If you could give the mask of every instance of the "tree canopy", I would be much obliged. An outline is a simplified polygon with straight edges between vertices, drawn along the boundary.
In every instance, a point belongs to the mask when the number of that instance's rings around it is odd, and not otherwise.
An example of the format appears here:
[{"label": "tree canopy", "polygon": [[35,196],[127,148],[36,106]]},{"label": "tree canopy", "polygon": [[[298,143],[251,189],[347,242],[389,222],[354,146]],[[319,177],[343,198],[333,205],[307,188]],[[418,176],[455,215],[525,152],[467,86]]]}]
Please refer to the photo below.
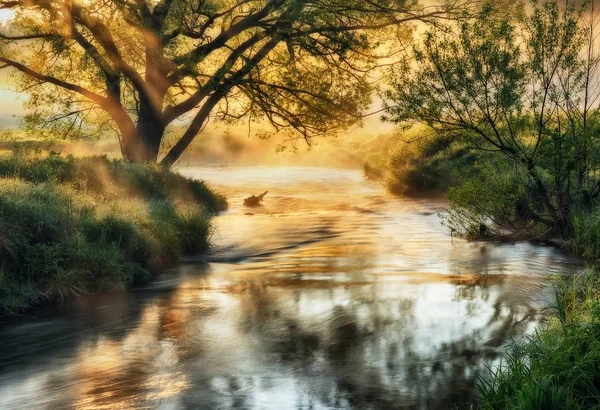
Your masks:
[{"label": "tree canopy", "polygon": [[173,164],[210,119],[231,120],[267,120],[275,131],[291,131],[308,142],[314,137],[357,122],[370,101],[369,75],[381,62],[381,56],[390,56],[410,31],[409,22],[434,22],[449,18],[467,2],[455,0],[436,6],[422,6],[413,0],[1,0],[0,9],[10,9],[14,14],[0,33],[0,65],[17,73],[19,89],[30,94],[26,107],[31,110],[27,118],[30,123],[50,125],[63,134],[95,134],[111,128],[117,132],[124,157],[145,161],[157,160],[167,127],[175,125],[185,130],[161,161],[167,165]]},{"label": "tree canopy", "polygon": [[521,19],[507,12],[497,13],[492,2],[487,2],[481,9],[477,17],[461,24],[451,33],[429,32],[422,46],[417,46],[394,71],[389,89],[385,92],[387,119],[406,125],[417,123],[425,125],[437,135],[461,141],[479,155],[478,171],[459,189],[450,193],[455,200],[455,223],[478,227],[489,222],[512,229],[522,228],[521,222],[533,222],[559,234],[565,232],[572,211],[578,208],[589,209],[600,197],[600,157],[598,153],[600,129],[600,56],[598,52],[598,12],[593,2],[580,8],[569,2],[565,5],[550,1],[533,5]]}]

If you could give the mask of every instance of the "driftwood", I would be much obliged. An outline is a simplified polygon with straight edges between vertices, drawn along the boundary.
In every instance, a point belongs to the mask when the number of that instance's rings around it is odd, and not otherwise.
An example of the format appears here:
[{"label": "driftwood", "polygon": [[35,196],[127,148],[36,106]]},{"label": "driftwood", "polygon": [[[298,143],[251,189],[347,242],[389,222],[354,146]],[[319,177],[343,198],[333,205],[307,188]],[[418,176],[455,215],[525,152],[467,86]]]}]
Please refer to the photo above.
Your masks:
[{"label": "driftwood", "polygon": [[252,196],[245,199],[244,200],[244,205],[248,207],[256,207],[260,205],[268,191],[265,191],[264,193],[258,196],[256,196],[252,195]]}]

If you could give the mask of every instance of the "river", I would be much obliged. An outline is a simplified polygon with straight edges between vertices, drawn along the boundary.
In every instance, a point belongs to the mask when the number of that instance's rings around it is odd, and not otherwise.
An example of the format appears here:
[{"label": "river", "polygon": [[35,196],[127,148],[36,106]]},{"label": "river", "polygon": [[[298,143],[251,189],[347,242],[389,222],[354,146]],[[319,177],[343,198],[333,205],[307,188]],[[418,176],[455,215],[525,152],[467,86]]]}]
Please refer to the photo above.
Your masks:
[{"label": "river", "polygon": [[[360,171],[315,168],[211,167],[180,168],[181,173],[205,180],[228,197],[231,209],[215,218],[214,248],[209,253],[189,258],[142,289],[81,298],[0,328],[0,408],[5,409],[291,409],[449,409],[455,403],[460,409],[475,400],[476,372],[485,373],[485,366],[498,364],[506,343],[529,333],[545,318],[542,309],[553,302],[554,292],[548,275],[574,273],[581,269],[580,262],[553,249],[528,243],[506,244],[474,243],[451,237],[437,216],[446,205],[443,201],[398,199],[387,195],[382,187],[364,180]],[[269,190],[262,208],[250,209],[242,207],[243,197]]]}]

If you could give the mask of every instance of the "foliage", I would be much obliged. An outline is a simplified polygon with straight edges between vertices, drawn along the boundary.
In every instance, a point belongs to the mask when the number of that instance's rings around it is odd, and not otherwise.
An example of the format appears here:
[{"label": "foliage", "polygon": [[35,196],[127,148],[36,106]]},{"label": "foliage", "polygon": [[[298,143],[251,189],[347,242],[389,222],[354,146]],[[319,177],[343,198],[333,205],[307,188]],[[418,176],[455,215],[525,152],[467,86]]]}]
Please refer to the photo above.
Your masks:
[{"label": "foliage", "polygon": [[397,137],[379,155],[369,158],[364,165],[364,170],[367,177],[384,183],[389,191],[395,195],[410,196],[434,195],[446,193],[450,187],[459,183],[459,175],[457,170],[471,165],[473,158],[467,147],[448,138],[439,138],[414,129],[399,141]]},{"label": "foliage", "polygon": [[565,243],[565,247],[574,253],[582,256],[597,265],[600,261],[600,213],[597,208],[591,211],[577,211],[573,213],[571,226],[572,230],[569,240]]},{"label": "foliage", "polygon": [[[422,46],[416,46],[412,54],[393,71],[390,88],[385,92],[387,119],[408,126],[416,123],[425,125],[441,139],[450,138],[463,143],[480,157],[478,172],[469,172],[473,178],[451,192],[455,213],[450,222],[457,231],[473,226],[472,221],[513,231],[523,228],[561,236],[569,230],[570,214],[574,208],[590,209],[597,201],[600,191],[600,160],[599,149],[600,121],[598,77],[599,59],[594,30],[598,16],[593,8],[585,13],[568,3],[564,8],[553,1],[532,5],[532,10],[521,19],[517,19],[510,13],[497,13],[491,1],[485,4],[476,18],[461,24],[456,35],[450,31],[429,31]],[[532,224],[523,222],[524,214]]]},{"label": "foliage", "polygon": [[96,135],[113,128],[120,137],[123,154],[129,158],[155,162],[168,125],[186,124],[187,128],[161,162],[172,165],[211,118],[225,122],[267,120],[276,131],[287,130],[309,142],[312,137],[359,122],[361,113],[370,103],[369,77],[383,57],[391,55],[411,34],[410,22],[434,22],[454,16],[469,0],[453,0],[436,7],[423,8],[414,0],[337,1],[257,0],[142,0],[91,0],[83,2],[36,0],[0,0],[0,8],[13,13],[0,37],[0,64],[16,73],[20,90],[29,92],[29,124],[51,126],[53,135]]},{"label": "foliage", "polygon": [[211,191],[203,184],[158,168],[107,160],[104,156],[83,158],[15,154],[0,156],[0,308],[9,311],[24,309],[43,299],[49,299],[98,290],[119,288],[148,279],[151,275],[172,263],[182,254],[207,249],[211,230],[209,219],[211,213],[226,206],[224,199]]},{"label": "foliage", "polygon": [[529,409],[533,410],[590,409],[600,407],[600,282],[596,271],[592,271],[569,283],[562,283],[557,289],[557,304],[555,308],[557,314],[546,327],[539,329],[528,339],[512,346],[501,366],[491,370],[491,377],[481,376],[479,387],[481,395],[481,409]]},{"label": "foliage", "polygon": [[536,204],[530,199],[536,195],[529,191],[530,187],[527,183],[528,175],[505,158],[487,154],[479,154],[473,163],[458,171],[457,184],[449,188],[447,195],[451,205],[447,212],[442,216],[444,224],[453,230],[470,238],[494,238],[511,236],[515,239],[519,239],[521,235],[530,236],[542,236],[549,233],[546,227],[537,223],[535,214],[533,210]]}]

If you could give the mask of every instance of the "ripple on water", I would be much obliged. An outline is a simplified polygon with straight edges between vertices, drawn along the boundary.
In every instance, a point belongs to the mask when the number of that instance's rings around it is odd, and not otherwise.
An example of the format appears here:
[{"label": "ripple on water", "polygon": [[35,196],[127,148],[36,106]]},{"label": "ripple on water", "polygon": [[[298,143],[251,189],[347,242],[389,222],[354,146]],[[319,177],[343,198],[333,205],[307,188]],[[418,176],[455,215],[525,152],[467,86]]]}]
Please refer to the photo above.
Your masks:
[{"label": "ripple on water", "polygon": [[[580,264],[550,248],[528,244],[481,244],[452,239],[436,217],[446,204],[438,200],[402,200],[389,197],[380,186],[365,182],[359,171],[294,168],[247,167],[243,168],[187,168],[180,171],[206,180],[229,197],[231,209],[215,218],[214,250],[186,261],[151,285],[136,291],[89,297],[0,330],[0,408],[65,408],[324,409],[448,408],[473,401],[476,381],[473,371],[484,371],[486,365],[498,362],[504,342],[530,332],[543,318],[540,309],[552,301],[553,295],[547,276],[578,271]],[[263,206],[249,210],[241,205],[244,197],[269,190]]]}]

